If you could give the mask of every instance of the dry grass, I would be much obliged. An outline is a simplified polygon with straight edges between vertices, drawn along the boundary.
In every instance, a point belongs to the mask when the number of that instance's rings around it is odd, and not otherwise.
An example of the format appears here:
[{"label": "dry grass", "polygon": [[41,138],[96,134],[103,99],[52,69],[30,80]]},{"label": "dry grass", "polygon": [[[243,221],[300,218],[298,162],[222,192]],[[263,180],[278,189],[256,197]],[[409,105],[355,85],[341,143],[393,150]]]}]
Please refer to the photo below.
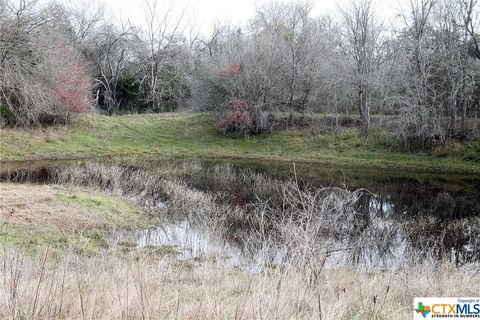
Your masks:
[{"label": "dry grass", "polygon": [[14,250],[5,250],[2,255],[0,290],[0,318],[11,319],[248,319],[409,319],[413,311],[411,307],[414,296],[474,296],[480,291],[480,276],[478,272],[455,269],[448,264],[433,265],[432,261],[396,272],[365,273],[345,268],[323,269],[318,278],[312,281],[311,271],[292,266],[280,268],[269,268],[254,274],[219,261],[208,261],[200,263],[193,261],[179,261],[174,259],[134,253],[126,257],[111,255],[83,258],[73,254],[67,254],[55,265],[48,264],[48,250],[31,259]]},{"label": "dry grass", "polygon": [[108,227],[126,227],[138,224],[141,218],[141,209],[137,208],[127,200],[116,198],[107,194],[94,194],[91,190],[74,187],[67,188],[59,186],[20,184],[13,185],[7,184],[0,184],[0,220],[2,224],[28,226],[40,230],[58,231],[64,233],[74,233],[91,229],[102,229]]},{"label": "dry grass", "polygon": [[14,188],[6,187],[3,183],[0,187],[0,220],[7,224],[12,224],[31,225],[38,229],[55,229],[63,231],[72,232],[78,228],[83,229],[96,227],[102,224],[100,217],[83,209],[69,206],[56,200],[56,195],[65,193],[64,189],[47,186],[18,185]]}]

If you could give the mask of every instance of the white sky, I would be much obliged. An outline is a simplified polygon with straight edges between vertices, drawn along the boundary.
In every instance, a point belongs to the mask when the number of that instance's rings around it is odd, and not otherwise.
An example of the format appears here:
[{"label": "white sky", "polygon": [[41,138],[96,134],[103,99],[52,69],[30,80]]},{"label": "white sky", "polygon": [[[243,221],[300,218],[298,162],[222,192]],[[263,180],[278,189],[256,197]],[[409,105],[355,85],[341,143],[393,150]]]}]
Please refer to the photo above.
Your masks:
[{"label": "white sky", "polygon": [[[238,25],[243,26],[250,18],[254,17],[256,7],[271,1],[269,0],[158,0],[162,7],[166,7],[173,6],[178,15],[185,7],[186,11],[185,20],[195,27],[196,31],[209,35],[215,23],[223,23],[228,22],[234,25]],[[144,14],[145,0],[99,0],[105,3],[109,12],[116,18],[124,21],[129,20],[136,25],[142,25]],[[313,0],[314,7],[311,15],[316,16],[327,14],[336,15],[338,6],[343,7],[347,6],[351,0]],[[378,16],[386,18],[387,25],[398,11],[399,3],[405,3],[405,0],[373,0]]]}]

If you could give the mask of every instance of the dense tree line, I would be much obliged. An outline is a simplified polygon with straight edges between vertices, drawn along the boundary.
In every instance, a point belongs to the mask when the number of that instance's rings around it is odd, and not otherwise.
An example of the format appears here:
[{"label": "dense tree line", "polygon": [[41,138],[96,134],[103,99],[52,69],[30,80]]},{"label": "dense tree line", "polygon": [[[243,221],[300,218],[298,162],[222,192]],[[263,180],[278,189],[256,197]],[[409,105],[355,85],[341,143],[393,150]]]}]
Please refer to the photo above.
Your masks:
[{"label": "dense tree line", "polygon": [[85,70],[85,66],[81,56],[70,42],[66,31],[68,26],[62,16],[63,12],[59,6],[53,4],[39,10],[34,2],[20,1],[17,5],[1,0],[0,5],[0,114],[2,123],[14,123],[25,125],[41,122],[67,121],[73,113],[86,111],[90,104],[89,97],[91,90],[90,78]]},{"label": "dense tree line", "polygon": [[64,120],[76,112],[86,111],[88,104],[107,114],[126,112],[156,112],[182,110],[213,111],[220,115],[216,126],[222,130],[235,130],[252,133],[268,130],[270,116],[279,112],[316,113],[358,115],[363,135],[369,133],[372,114],[393,118],[397,135],[408,149],[425,148],[437,141],[441,142],[453,136],[466,137],[478,134],[477,118],[480,94],[479,6],[475,0],[412,0],[398,11],[401,23],[388,25],[375,10],[375,4],[368,0],[355,0],[339,9],[338,18],[312,16],[312,5],[307,2],[272,2],[260,7],[245,27],[218,24],[208,37],[187,30],[183,14],[176,14],[157,1],[145,1],[145,20],[137,25],[113,21],[102,6],[94,2],[69,5],[51,4],[45,8],[34,0],[0,0],[0,108],[3,123],[29,124]]}]

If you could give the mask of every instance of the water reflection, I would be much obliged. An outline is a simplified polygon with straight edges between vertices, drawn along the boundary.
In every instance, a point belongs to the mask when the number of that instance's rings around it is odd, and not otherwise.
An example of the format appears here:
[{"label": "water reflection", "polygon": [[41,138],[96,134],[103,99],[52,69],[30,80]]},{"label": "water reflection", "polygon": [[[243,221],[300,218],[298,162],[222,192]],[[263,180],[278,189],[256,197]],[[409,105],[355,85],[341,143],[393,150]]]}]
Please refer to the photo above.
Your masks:
[{"label": "water reflection", "polygon": [[[398,178],[390,183],[380,183],[372,187],[372,181],[367,184],[377,192],[364,191],[357,202],[355,212],[342,221],[341,236],[331,234],[317,240],[323,244],[329,241],[329,253],[327,261],[328,265],[353,265],[368,269],[386,268],[391,269],[399,268],[405,264],[418,263],[427,258],[448,259],[459,265],[480,261],[480,231],[479,204],[477,194],[459,189],[454,185],[449,188],[439,188],[435,181],[420,182],[416,179],[406,178],[399,183]],[[252,244],[252,240],[248,238],[249,244],[248,250],[242,241],[230,242],[228,246],[221,248],[238,258],[239,251],[249,264],[278,263],[285,259],[283,255],[288,255],[287,250],[280,245],[274,250],[266,250],[262,243]],[[187,180],[197,188],[208,191],[217,190],[224,190],[224,185],[218,183],[213,173],[204,179],[198,175],[192,175]],[[235,187],[235,193],[244,196],[249,193],[240,189],[245,187],[238,183]],[[203,247],[216,246],[209,243],[203,243]],[[224,236],[224,243],[229,239]]]},{"label": "water reflection", "polygon": [[[351,226],[339,242],[339,246],[350,247],[354,249],[337,253],[330,259],[343,264],[348,263],[368,267],[392,268],[399,267],[405,263],[414,263],[419,262],[428,257],[436,259],[449,259],[458,265],[480,261],[480,218],[470,213],[478,209],[474,205],[468,206],[464,203],[458,206],[454,200],[450,206],[446,206],[438,196],[417,197],[414,201],[410,196],[406,202],[405,195],[400,189],[398,193],[380,194],[364,193],[357,203],[357,212],[352,219],[344,222]],[[366,244],[362,246],[354,245],[359,243]],[[464,210],[468,207],[472,211]]]},{"label": "water reflection", "polygon": [[[451,175],[408,175],[361,169],[342,169],[310,165],[297,165],[295,173],[298,179],[315,186],[344,186],[352,190],[365,189],[356,205],[354,212],[344,218],[339,232],[325,233],[317,239],[320,247],[329,249],[327,264],[356,265],[366,269],[387,268],[397,268],[405,264],[420,262],[427,257],[438,259],[449,259],[459,265],[480,261],[480,177]],[[185,218],[179,221],[169,221],[160,227],[141,231],[134,234],[124,234],[119,239],[131,239],[138,247],[158,247],[178,258],[185,259],[214,256],[233,263],[247,265],[254,269],[256,265],[281,262],[289,258],[288,246],[280,244],[273,248],[260,240],[253,241],[246,231],[244,236],[234,230],[230,233],[218,233]],[[255,199],[251,186],[237,181],[224,181],[225,166],[236,172],[253,171],[281,179],[292,178],[292,165],[271,163],[228,163],[193,160],[177,162],[179,178],[193,188],[215,193],[228,193],[233,205],[244,206]],[[0,172],[0,181],[46,183],[50,178],[49,166],[42,166],[30,170],[15,170]],[[165,173],[171,171],[165,162],[150,162],[132,164],[132,170],[137,167],[165,167]],[[166,203],[149,204],[150,209],[165,209]]]},{"label": "water reflection", "polygon": [[244,242],[231,236],[225,236],[214,231],[197,225],[187,220],[175,221],[165,223],[160,226],[134,232],[120,232],[115,234],[113,240],[116,245],[120,245],[128,241],[133,241],[138,249],[156,249],[161,256],[178,260],[201,261],[205,260],[216,261],[223,264],[226,263],[236,266],[241,267],[245,270],[253,273],[261,271],[265,265],[279,264],[285,261],[287,255],[286,251],[276,246],[275,249],[260,244],[254,251],[251,246],[247,249]]},{"label": "water reflection", "polygon": [[[335,171],[335,169],[308,165],[301,166],[297,165],[295,174],[302,180],[317,186],[345,186],[351,190],[366,189],[357,203],[356,213],[344,221],[343,236],[336,239],[328,263],[334,263],[360,265],[369,268],[388,268],[399,267],[405,263],[420,262],[428,257],[436,259],[449,259],[458,265],[480,261],[480,176],[436,175],[423,175],[415,176],[389,175],[385,172],[373,173],[368,170]],[[226,187],[217,181],[215,174],[217,164],[207,164],[202,171],[187,177],[190,184],[198,189],[219,191]],[[293,172],[291,168],[269,164],[263,165],[257,163],[250,167],[244,163],[232,166],[239,170],[248,169],[281,178],[291,176]],[[248,186],[235,185],[235,193],[244,195],[248,193]]]},{"label": "water reflection", "polygon": [[239,249],[232,245],[228,241],[205,230],[201,230],[197,227],[193,225],[189,221],[185,221],[166,223],[157,227],[140,231],[136,235],[136,244],[140,247],[157,247],[172,248],[165,251],[175,254],[178,257],[183,259],[196,258],[203,256],[212,256],[224,253],[228,253],[228,258],[232,258],[239,257]]},{"label": "water reflection", "polygon": [[[480,261],[480,218],[474,217],[453,218],[430,215],[412,217],[412,212],[408,207],[397,205],[379,194],[364,193],[360,198],[354,211],[342,221],[341,232],[325,232],[317,239],[319,247],[328,252],[326,266],[349,265],[367,270],[386,269],[396,269],[409,264],[422,262],[425,258],[449,259],[459,265]],[[175,259],[184,259],[214,257],[226,262],[245,267],[253,272],[268,264],[279,264],[287,261],[291,255],[288,248],[288,243],[275,242],[272,246],[258,238],[252,238],[251,234],[245,233],[240,238],[227,233],[218,233],[192,221],[184,220],[178,222],[170,222],[156,228],[140,231],[132,236],[138,247],[153,247],[162,248],[169,252],[174,251]]]}]

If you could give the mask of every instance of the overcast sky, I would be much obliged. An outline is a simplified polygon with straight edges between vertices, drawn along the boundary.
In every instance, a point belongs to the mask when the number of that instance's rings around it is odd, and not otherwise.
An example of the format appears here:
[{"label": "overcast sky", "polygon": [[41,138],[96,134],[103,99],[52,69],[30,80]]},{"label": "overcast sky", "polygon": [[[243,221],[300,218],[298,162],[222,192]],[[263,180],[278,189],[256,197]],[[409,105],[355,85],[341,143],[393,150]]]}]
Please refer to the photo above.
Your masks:
[{"label": "overcast sky", "polygon": [[[189,22],[193,22],[196,30],[204,34],[209,34],[215,24],[229,22],[235,25],[244,25],[248,20],[254,16],[256,7],[271,1],[269,0],[162,0],[158,0],[164,7],[173,6],[178,14],[184,9],[186,9],[186,15],[185,19]],[[124,21],[128,19],[136,25],[141,25],[144,14],[145,0],[103,0],[111,14]],[[338,11],[338,6],[343,7],[347,6],[351,0],[313,0],[314,7],[312,14],[314,16],[325,14],[335,15]],[[406,0],[378,0],[373,2],[377,10],[378,15],[386,18],[387,23],[391,20],[398,11],[399,3]]]}]

